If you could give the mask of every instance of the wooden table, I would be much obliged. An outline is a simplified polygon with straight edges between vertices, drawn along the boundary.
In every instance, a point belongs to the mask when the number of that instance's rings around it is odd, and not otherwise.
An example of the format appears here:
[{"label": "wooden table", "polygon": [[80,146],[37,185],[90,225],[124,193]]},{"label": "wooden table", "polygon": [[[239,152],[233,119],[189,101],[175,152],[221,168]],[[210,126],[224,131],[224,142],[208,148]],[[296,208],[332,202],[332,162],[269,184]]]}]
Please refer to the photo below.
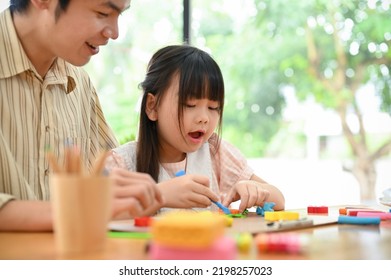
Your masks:
[{"label": "wooden table", "polygon": [[[375,226],[336,224],[319,225],[314,227],[293,230],[289,231],[307,239],[308,243],[305,247],[303,252],[297,254],[285,253],[259,253],[255,245],[246,253],[239,253],[238,258],[251,260],[258,259],[267,259],[271,260],[280,259],[287,260],[291,259],[304,260],[391,260],[391,221],[382,221],[380,226]],[[16,260],[21,259],[37,259],[41,260],[60,259],[86,259],[95,260],[104,259],[111,260],[120,259],[124,260],[129,259],[144,260],[148,259],[147,247],[148,239],[109,238],[106,250],[102,252],[90,254],[67,256],[62,256],[57,254],[54,241],[54,234],[50,232],[44,233],[34,233],[0,232],[0,259]],[[241,231],[243,224],[252,222],[260,217],[250,217],[245,219],[235,220],[233,226],[227,230],[227,234],[233,234],[237,231]],[[338,209],[343,206],[329,207],[329,216],[338,215]],[[306,209],[293,210],[297,211],[302,215],[306,215]],[[388,208],[376,206],[387,212]]]}]

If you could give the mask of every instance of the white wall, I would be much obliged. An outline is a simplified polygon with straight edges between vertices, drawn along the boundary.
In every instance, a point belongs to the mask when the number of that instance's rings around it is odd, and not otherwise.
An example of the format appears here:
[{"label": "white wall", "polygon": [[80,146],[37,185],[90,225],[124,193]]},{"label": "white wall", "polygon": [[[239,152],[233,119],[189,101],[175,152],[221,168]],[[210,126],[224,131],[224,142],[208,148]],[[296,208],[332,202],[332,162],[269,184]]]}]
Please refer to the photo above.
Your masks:
[{"label": "white wall", "polygon": [[2,11],[8,7],[9,5],[9,0],[0,0],[0,11]]}]

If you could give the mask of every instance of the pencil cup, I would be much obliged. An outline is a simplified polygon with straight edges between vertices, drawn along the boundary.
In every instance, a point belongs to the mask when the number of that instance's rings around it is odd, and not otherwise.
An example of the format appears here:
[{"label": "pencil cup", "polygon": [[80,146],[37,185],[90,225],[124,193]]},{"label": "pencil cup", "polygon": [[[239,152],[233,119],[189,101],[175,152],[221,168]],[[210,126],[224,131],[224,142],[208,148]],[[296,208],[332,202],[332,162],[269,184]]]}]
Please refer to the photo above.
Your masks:
[{"label": "pencil cup", "polygon": [[55,174],[50,177],[50,182],[52,194],[52,201],[54,225],[54,231],[56,246],[59,254],[72,254],[98,252],[104,250],[107,237],[107,227],[110,217],[111,211],[112,189],[112,183],[109,177],[97,176],[84,176],[68,174]]}]

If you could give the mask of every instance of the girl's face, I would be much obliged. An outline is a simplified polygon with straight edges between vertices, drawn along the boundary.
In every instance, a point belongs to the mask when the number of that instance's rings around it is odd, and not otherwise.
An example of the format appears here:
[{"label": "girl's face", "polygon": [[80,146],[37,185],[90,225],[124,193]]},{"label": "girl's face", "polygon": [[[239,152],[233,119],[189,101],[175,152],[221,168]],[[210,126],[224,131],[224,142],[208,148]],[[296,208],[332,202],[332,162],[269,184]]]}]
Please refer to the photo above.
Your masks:
[{"label": "girl's face", "polygon": [[[186,153],[190,153],[199,149],[210,137],[215,130],[220,118],[220,105],[217,101],[213,101],[208,99],[194,99],[188,100],[183,109],[182,124],[178,123],[178,94],[179,82],[177,76],[172,79],[171,84],[160,101],[160,103],[152,114],[155,119],[148,114],[150,119],[157,121],[157,128],[159,140],[159,153],[160,161],[164,163],[169,162],[177,162],[184,159]],[[156,98],[151,94],[148,96],[150,100]]]}]

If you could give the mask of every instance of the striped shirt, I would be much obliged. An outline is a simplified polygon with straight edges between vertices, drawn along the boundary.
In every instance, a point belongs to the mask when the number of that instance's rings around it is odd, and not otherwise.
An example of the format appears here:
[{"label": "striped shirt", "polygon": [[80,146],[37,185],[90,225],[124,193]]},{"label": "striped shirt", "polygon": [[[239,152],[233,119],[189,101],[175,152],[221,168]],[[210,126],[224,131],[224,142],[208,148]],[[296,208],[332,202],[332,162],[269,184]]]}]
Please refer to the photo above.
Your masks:
[{"label": "striped shirt", "polygon": [[87,169],[90,169],[98,153],[103,149],[115,148],[118,144],[111,129],[104,118],[97,94],[87,74],[82,68],[74,66],[58,58],[53,64],[44,79],[39,75],[24,51],[14,27],[10,11],[7,9],[0,14],[0,208],[10,199],[33,200],[50,200],[50,191],[48,183],[49,166],[45,153],[49,147],[58,158],[60,164],[64,162],[64,150],[70,143],[78,146]]}]

